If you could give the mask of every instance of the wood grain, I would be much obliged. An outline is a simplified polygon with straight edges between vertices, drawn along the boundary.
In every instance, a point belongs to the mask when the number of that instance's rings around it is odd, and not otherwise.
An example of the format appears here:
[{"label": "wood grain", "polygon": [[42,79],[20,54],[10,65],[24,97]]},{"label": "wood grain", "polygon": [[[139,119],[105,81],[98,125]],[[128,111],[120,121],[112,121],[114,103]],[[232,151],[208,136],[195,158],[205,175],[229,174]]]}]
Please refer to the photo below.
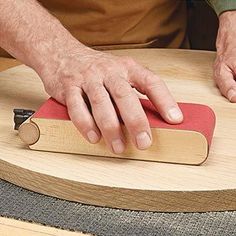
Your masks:
[{"label": "wood grain", "polygon": [[[103,139],[96,145],[91,144],[83,138],[83,137],[74,126],[72,122],[68,121],[33,118],[31,123],[25,123],[20,127],[19,132],[20,137],[26,144],[30,144],[30,149],[36,150],[68,153],[77,154],[81,154],[106,157],[111,158],[117,158],[138,160],[153,161],[198,165],[202,164],[207,158],[209,147],[206,138],[200,133],[195,131],[152,128],[152,132],[153,144],[148,150],[139,150],[134,146],[126,128],[122,126],[124,135],[126,138],[127,147],[124,153],[117,155],[113,153],[107,148]],[[37,130],[40,130],[41,136],[37,135]]]},{"label": "wood grain", "polygon": [[105,158],[80,155],[59,154],[28,150],[22,143],[13,128],[12,115],[12,109],[16,107],[36,110],[48,98],[37,75],[31,69],[21,66],[0,73],[0,102],[2,114],[0,118],[0,146],[2,154],[0,158],[0,177],[16,184],[35,191],[60,198],[96,205],[128,209],[173,212],[181,212],[236,210],[236,121],[235,104],[229,103],[219,92],[212,80],[212,72],[211,67],[216,54],[202,51],[148,49],[139,50],[124,50],[112,52],[118,55],[130,55],[159,75],[167,84],[172,93],[179,102],[201,103],[212,107],[216,114],[217,119],[215,133],[208,159],[202,166],[191,166]]},{"label": "wood grain", "polygon": [[21,236],[87,236],[91,235],[89,234],[85,234],[78,232],[72,232],[55,228],[41,225],[27,222],[25,222],[13,219],[0,217],[0,235],[3,236],[16,236],[14,235]]},{"label": "wood grain", "polygon": [[32,145],[36,143],[39,139],[40,135],[40,132],[38,126],[33,122],[31,122],[27,120],[27,121],[20,125],[18,132],[19,136],[23,142],[27,144],[28,145]]}]

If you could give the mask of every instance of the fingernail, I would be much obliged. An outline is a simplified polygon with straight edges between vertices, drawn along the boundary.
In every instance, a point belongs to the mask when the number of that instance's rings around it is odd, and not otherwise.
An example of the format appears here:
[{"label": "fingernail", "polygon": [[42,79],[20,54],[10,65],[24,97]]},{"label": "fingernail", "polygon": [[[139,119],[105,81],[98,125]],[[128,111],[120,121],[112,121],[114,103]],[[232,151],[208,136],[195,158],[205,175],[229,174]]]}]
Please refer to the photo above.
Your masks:
[{"label": "fingernail", "polygon": [[234,89],[230,89],[227,94],[227,96],[230,102],[231,100],[232,102],[232,100],[236,95],[236,93]]},{"label": "fingernail", "polygon": [[119,154],[123,152],[125,148],[124,144],[121,139],[117,139],[112,141],[112,146],[114,153]]},{"label": "fingernail", "polygon": [[151,139],[147,132],[143,132],[139,133],[136,137],[136,142],[139,149],[147,149],[151,144]]},{"label": "fingernail", "polygon": [[90,142],[94,144],[95,142],[96,144],[99,140],[99,137],[95,131],[91,130],[87,133],[87,136]]},{"label": "fingernail", "polygon": [[182,121],[183,117],[182,113],[181,112],[178,108],[171,108],[168,112],[169,119],[173,121]]}]

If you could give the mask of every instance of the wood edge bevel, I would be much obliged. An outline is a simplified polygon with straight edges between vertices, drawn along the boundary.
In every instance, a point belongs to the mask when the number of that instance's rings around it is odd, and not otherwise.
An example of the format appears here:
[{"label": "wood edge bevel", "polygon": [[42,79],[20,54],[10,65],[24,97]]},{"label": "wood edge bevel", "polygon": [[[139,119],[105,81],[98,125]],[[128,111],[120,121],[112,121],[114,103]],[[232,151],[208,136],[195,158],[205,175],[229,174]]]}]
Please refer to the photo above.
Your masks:
[{"label": "wood edge bevel", "polygon": [[[236,207],[233,200],[236,196],[236,189],[202,190],[153,190],[137,189],[100,185],[78,181],[65,179],[60,177],[38,172],[21,166],[17,166],[12,163],[6,161],[0,160],[0,176],[1,178],[14,184],[35,192],[65,200],[98,206],[101,207],[109,207],[119,209],[123,209],[141,211],[166,212],[201,212],[224,211],[229,211],[236,210]],[[106,193],[102,198],[95,197],[97,192]],[[47,186],[53,186],[55,187],[53,189]],[[23,176],[31,176],[31,178],[25,177]],[[42,183],[48,183],[44,186]],[[66,188],[69,191],[65,191]],[[169,201],[170,198],[173,201]]]},{"label": "wood edge bevel", "polygon": [[205,140],[205,144],[204,144],[206,148],[206,156],[205,154],[204,158],[203,158],[201,159],[203,160],[195,165],[200,166],[204,163],[205,163],[209,155],[210,147],[209,143],[208,142],[207,138],[203,133],[195,131],[196,132],[200,135],[201,135],[204,140]]}]

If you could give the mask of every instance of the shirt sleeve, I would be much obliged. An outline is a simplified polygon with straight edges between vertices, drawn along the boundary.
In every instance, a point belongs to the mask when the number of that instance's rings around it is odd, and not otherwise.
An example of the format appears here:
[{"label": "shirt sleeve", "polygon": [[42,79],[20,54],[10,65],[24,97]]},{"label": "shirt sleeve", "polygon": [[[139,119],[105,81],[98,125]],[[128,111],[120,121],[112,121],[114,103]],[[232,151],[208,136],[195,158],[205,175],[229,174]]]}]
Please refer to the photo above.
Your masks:
[{"label": "shirt sleeve", "polygon": [[236,0],[206,0],[209,4],[215,11],[218,16],[222,13],[226,11],[229,11],[236,10]]}]

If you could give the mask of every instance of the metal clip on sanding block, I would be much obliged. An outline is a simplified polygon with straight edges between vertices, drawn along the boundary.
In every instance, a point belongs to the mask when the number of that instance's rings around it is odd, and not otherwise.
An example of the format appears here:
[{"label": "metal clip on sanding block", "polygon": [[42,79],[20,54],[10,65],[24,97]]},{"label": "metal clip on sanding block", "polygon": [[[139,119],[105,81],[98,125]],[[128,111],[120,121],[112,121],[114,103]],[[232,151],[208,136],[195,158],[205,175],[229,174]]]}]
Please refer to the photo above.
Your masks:
[{"label": "metal clip on sanding block", "polygon": [[106,146],[102,138],[98,144],[91,144],[86,140],[82,136],[72,123],[69,117],[65,106],[50,98],[24,123],[19,126],[19,137],[28,145],[30,149],[57,152],[80,154],[95,156],[113,157],[117,158],[128,159],[174,163],[196,165],[203,163],[206,159],[208,155],[212,139],[215,126],[215,115],[212,109],[205,105],[186,103],[180,103],[178,104],[183,113],[184,117],[183,123],[176,125],[167,124],[161,117],[149,100],[142,99],[140,100],[149,121],[152,132],[153,142],[152,146],[146,150],[139,150],[132,144],[131,139],[124,125],[122,127],[126,140],[127,147],[124,153],[117,155],[111,152]]},{"label": "metal clip on sanding block", "polygon": [[13,110],[14,116],[14,130],[18,130],[21,124],[24,122],[35,113],[35,111],[22,109],[15,109]]}]

